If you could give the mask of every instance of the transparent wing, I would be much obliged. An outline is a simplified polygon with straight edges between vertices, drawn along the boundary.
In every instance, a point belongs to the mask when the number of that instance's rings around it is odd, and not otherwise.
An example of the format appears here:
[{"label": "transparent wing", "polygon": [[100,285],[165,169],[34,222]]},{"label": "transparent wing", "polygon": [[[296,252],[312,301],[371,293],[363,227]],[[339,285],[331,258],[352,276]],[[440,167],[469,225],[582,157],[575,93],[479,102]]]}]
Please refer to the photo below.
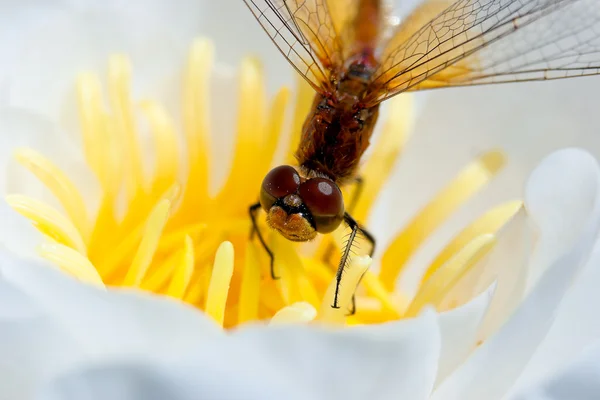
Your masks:
[{"label": "transparent wing", "polygon": [[600,2],[596,0],[458,0],[395,47],[387,46],[383,53],[381,65],[375,75],[371,91],[366,102],[379,102],[406,90],[418,90],[448,86],[461,86],[509,82],[556,79],[578,76],[600,74]]},{"label": "transparent wing", "polygon": [[401,46],[415,34],[418,30],[427,24],[453,4],[455,0],[425,0],[418,4],[406,18],[402,20],[390,37],[384,44],[384,49],[381,55],[381,59],[384,59],[389,62],[393,62],[389,57],[397,49]]},{"label": "transparent wing", "polygon": [[329,12],[326,0],[243,0],[262,27],[289,62],[309,83],[316,90],[328,89],[330,84],[329,76],[332,70],[338,70],[342,64],[341,45]]}]

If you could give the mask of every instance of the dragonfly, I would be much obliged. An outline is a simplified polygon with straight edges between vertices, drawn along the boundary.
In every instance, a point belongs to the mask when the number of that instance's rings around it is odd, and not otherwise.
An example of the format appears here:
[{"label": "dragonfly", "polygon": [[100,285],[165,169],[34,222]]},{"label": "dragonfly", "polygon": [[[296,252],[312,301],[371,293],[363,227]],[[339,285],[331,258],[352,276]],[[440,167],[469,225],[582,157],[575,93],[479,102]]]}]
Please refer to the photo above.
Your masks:
[{"label": "dragonfly", "polygon": [[[398,24],[390,24],[389,7],[381,0],[243,0],[261,26],[284,57],[315,91],[314,101],[302,127],[300,143],[295,153],[297,166],[283,165],[272,169],[263,180],[258,202],[248,207],[253,229],[271,261],[271,275],[275,280],[274,257],[258,227],[258,211],[265,210],[267,224],[288,239],[299,242],[313,240],[317,235],[331,233],[344,222],[350,229],[337,268],[333,308],[339,308],[339,288],[357,235],[361,235],[371,243],[370,257],[375,253],[375,237],[351,216],[351,212],[362,183],[358,170],[361,157],[367,148],[377,121],[380,103],[401,93],[440,88],[516,82],[551,80],[600,74],[600,2],[596,0],[424,0]],[[354,196],[346,209],[340,186],[357,184]]]}]

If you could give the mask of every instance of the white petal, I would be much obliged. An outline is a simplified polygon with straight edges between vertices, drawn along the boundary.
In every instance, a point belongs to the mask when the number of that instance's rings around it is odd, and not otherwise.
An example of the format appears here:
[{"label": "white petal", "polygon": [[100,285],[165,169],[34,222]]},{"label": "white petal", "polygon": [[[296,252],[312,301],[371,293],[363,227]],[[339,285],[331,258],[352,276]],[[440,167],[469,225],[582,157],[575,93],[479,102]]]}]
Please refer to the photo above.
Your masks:
[{"label": "white petal", "polygon": [[540,231],[540,235],[530,267],[530,285],[533,285],[549,264],[570,250],[581,235],[582,227],[586,224],[593,213],[600,196],[598,185],[598,165],[594,157],[585,151],[577,149],[566,149],[556,152],[546,158],[542,164],[532,172],[525,195],[525,202],[529,215]]},{"label": "white petal", "polygon": [[367,326],[338,330],[300,326],[273,326],[267,329],[256,327],[245,328],[234,334],[234,339],[259,351],[273,367],[287,371],[300,387],[309,388],[314,394],[308,398],[319,399],[407,399],[416,400],[428,398],[434,383],[440,347],[440,340],[435,313],[427,311],[417,318],[375,326]]},{"label": "white petal", "polygon": [[[498,330],[518,305],[526,292],[532,287],[546,269],[561,256],[572,248],[593,212],[599,197],[597,162],[591,155],[579,149],[564,149],[549,156],[532,172],[526,188],[525,201],[527,220],[519,231],[500,232],[509,236],[510,246],[495,249],[494,254],[503,253],[497,261],[504,262],[505,267],[496,268],[500,271],[497,292],[481,332],[481,338],[485,339]],[[536,232],[535,243],[532,231]]]},{"label": "white petal", "polygon": [[31,398],[36,388],[47,380],[54,378],[61,371],[80,361],[84,355],[78,343],[54,321],[42,312],[31,299],[16,288],[0,280],[0,352],[1,356],[0,369],[0,399],[24,399]]},{"label": "white petal", "polygon": [[575,361],[541,383],[535,387],[530,388],[510,398],[516,400],[594,400],[598,398],[600,394],[600,342],[596,341],[595,345],[591,346],[580,353]]},{"label": "white petal", "polygon": [[[262,359],[261,354],[250,347],[234,347],[224,341],[219,345],[211,344],[192,359],[178,360],[174,362],[128,359],[114,362],[88,365],[59,378],[43,389],[36,399],[41,400],[161,400],[165,399],[174,400],[242,400],[287,399],[293,400],[318,399],[310,396],[311,388],[299,386],[289,371],[280,369]],[[234,353],[238,357],[230,357]]]},{"label": "white petal", "polygon": [[[557,191],[547,198],[548,202],[556,201],[565,205],[563,198],[573,196],[582,196],[585,200],[578,204],[593,204],[588,209],[587,223],[582,226],[578,240],[570,251],[559,258],[545,273],[521,305],[498,333],[486,342],[453,374],[447,379],[435,393],[434,399],[459,400],[482,399],[491,400],[499,398],[510,389],[552,324],[553,317],[565,293],[582,264],[586,262],[596,237],[600,223],[600,197],[597,192],[600,185],[600,176],[597,165],[589,162],[589,157],[581,151],[568,149],[554,153],[543,162],[530,181],[528,189],[530,200],[534,193],[543,192],[543,185],[552,185]],[[580,185],[569,187],[572,191],[562,194],[558,185],[563,181],[547,179],[540,171],[550,173],[557,177],[569,176]],[[530,208],[538,204],[534,201],[530,203]],[[560,171],[549,166],[560,166]],[[533,215],[541,215],[535,209]]]},{"label": "white petal", "polygon": [[85,357],[84,353],[73,338],[52,320],[44,317],[31,317],[6,321],[0,320],[0,351],[2,358],[0,365],[0,373],[2,377],[0,384],[0,397],[4,399],[26,399],[31,398],[36,388],[46,381],[54,377],[60,372],[79,362]]},{"label": "white petal", "polygon": [[55,1],[39,0],[32,0],[26,3],[15,1],[6,1],[0,2],[0,23],[3,27],[0,37],[0,51],[3,56],[0,65],[0,81],[7,76],[14,66],[18,59],[18,55],[22,48],[22,44],[23,32],[30,30],[54,15],[64,9],[64,4]]},{"label": "white petal", "polygon": [[434,312],[426,312],[417,319],[371,327],[336,330],[312,326],[247,327],[229,336],[225,336],[206,342],[197,350],[184,358],[158,364],[152,361],[143,363],[131,358],[126,362],[91,366],[56,381],[38,398],[43,400],[94,399],[177,399],[267,399],[274,398],[323,400],[376,398],[381,400],[404,398],[415,400],[428,398],[435,375],[439,346],[439,336]]},{"label": "white petal", "polygon": [[[111,40],[114,44],[122,29],[119,25],[104,30],[105,37],[102,41],[98,29],[98,23],[94,21],[94,14],[85,17],[76,15],[74,11],[70,11],[51,16],[31,29],[21,33],[21,47],[14,67],[10,74],[10,100],[12,105],[26,108],[41,113],[57,123],[63,111],[63,106],[67,93],[74,94],[75,80],[78,72],[89,69],[100,71],[106,65],[107,55],[110,51],[120,51],[118,47],[110,48]],[[76,114],[76,110],[71,110],[71,114]]]},{"label": "white petal", "polygon": [[38,306],[35,301],[14,286],[5,281],[0,274],[0,321],[6,322],[7,321],[35,317],[45,314]]},{"label": "white petal", "polygon": [[480,324],[487,312],[496,288],[495,282],[485,291],[471,301],[460,307],[439,314],[439,319],[441,342],[441,351],[436,382],[437,385],[444,380],[454,369],[464,361],[476,345]]},{"label": "white petal", "polygon": [[589,262],[565,297],[557,313],[556,319],[546,338],[540,346],[516,384],[520,389],[538,381],[567,362],[600,337],[600,319],[593,317],[597,314],[600,301],[600,292],[597,287],[600,280],[600,242],[597,242]]},{"label": "white petal", "polygon": [[90,355],[106,358],[128,354],[140,354],[161,356],[189,350],[201,341],[221,335],[221,330],[204,314],[188,305],[168,298],[137,291],[103,290],[83,284],[46,265],[24,262],[4,253],[0,253],[0,268],[5,279],[31,297],[47,314],[53,318],[83,346]]},{"label": "white petal", "polygon": [[[163,89],[164,80],[171,77],[181,63],[190,40],[178,40],[170,33],[178,31],[174,22],[170,25],[171,31],[167,31],[165,19],[162,24],[144,18],[143,11],[152,9],[151,4],[145,9],[140,2],[140,16],[122,12],[129,7],[123,9],[95,7],[91,4],[87,7],[50,16],[41,23],[23,32],[17,61],[10,75],[10,100],[13,105],[30,109],[43,114],[57,122],[67,113],[73,116],[77,114],[74,101],[74,89],[77,76],[82,71],[91,70],[104,76],[110,53],[125,53],[131,57],[136,76],[134,90],[149,91],[151,87]],[[187,26],[182,19],[182,26]],[[112,29],[105,29],[109,24]],[[162,2],[163,10],[166,3]]]}]

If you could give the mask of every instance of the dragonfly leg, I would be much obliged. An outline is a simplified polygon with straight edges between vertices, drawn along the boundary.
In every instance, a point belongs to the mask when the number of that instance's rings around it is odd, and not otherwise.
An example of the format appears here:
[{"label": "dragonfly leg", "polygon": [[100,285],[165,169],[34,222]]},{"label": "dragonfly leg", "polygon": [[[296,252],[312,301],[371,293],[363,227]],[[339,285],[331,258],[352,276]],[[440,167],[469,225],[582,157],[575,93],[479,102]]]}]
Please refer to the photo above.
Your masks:
[{"label": "dragonfly leg", "polygon": [[270,265],[271,277],[275,280],[280,279],[275,275],[274,264],[274,254],[269,248],[265,241],[261,232],[258,226],[256,216],[259,209],[260,211],[261,205],[259,201],[249,207],[249,214],[252,222],[252,226],[250,234],[250,239],[253,239],[255,233],[256,233],[261,244],[264,249],[268,255],[270,259]]},{"label": "dragonfly leg", "polygon": [[[348,206],[346,209],[349,214],[352,214],[355,208],[362,193],[364,186],[364,181],[362,177],[358,176],[354,178],[355,188],[353,192]],[[334,243],[329,242],[323,254],[323,261],[327,263],[330,259],[335,249]]]},{"label": "dragonfly leg", "polygon": [[[350,307],[349,312],[347,315],[347,316],[351,316],[355,314],[356,312],[357,307],[356,304],[356,294],[353,294],[352,298],[351,299],[351,303]],[[365,270],[361,275],[358,282],[357,287],[359,286],[367,271]]]},{"label": "dragonfly leg", "polygon": [[[344,271],[348,263],[353,244],[357,234],[360,233],[371,243],[371,249],[369,254],[372,258],[375,250],[375,240],[374,236],[360,225],[351,215],[346,212],[344,216],[344,220],[351,230],[350,234],[346,242],[338,267],[336,274],[336,285],[334,293],[334,300],[331,308],[339,308],[339,291]],[[356,308],[355,295],[353,294],[351,314],[355,314]]]}]

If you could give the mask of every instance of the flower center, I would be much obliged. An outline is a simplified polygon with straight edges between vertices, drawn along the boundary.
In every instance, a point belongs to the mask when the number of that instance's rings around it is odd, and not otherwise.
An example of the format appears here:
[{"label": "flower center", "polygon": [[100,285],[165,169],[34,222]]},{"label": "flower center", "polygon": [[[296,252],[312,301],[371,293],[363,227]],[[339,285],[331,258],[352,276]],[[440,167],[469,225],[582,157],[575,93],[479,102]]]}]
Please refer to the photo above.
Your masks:
[{"label": "flower center", "polygon": [[[370,258],[356,256],[345,273],[341,286],[340,309],[332,309],[336,260],[344,232],[343,228],[308,245],[291,243],[267,228],[262,217],[260,228],[267,237],[280,280],[271,279],[269,258],[257,242],[251,239],[248,206],[256,201],[261,180],[274,164],[274,156],[283,132],[291,92],[285,87],[278,91],[268,106],[260,67],[255,60],[247,59],[241,64],[237,140],[233,164],[223,188],[215,195],[209,194],[210,139],[208,90],[212,65],[212,45],[204,39],[193,43],[183,78],[182,95],[183,148],[179,148],[179,133],[165,108],[156,100],[133,101],[130,90],[131,70],[127,57],[116,55],[109,60],[108,95],[104,97],[98,76],[84,72],[77,81],[79,112],[86,163],[96,176],[101,192],[99,209],[92,210],[67,174],[42,155],[30,149],[17,149],[16,159],[48,187],[61,204],[62,211],[36,199],[17,194],[7,195],[8,203],[32,222],[49,240],[38,248],[41,256],[82,281],[102,287],[133,287],[182,300],[203,310],[225,328],[256,320],[269,320],[273,323],[320,321],[325,323],[356,324],[373,323],[417,315],[426,304],[442,309],[461,304],[474,294],[456,295],[457,284],[494,245],[496,232],[522,207],[519,201],[503,204],[485,214],[462,231],[438,255],[426,271],[414,297],[399,293],[394,286],[405,265],[422,243],[457,209],[494,177],[504,164],[504,156],[498,151],[487,152],[465,167],[404,229],[384,253],[379,273],[369,270]],[[365,186],[352,214],[363,222],[405,142],[409,128],[411,97],[407,94],[391,101],[392,112],[363,170]],[[293,111],[288,155],[298,143],[300,130],[313,98],[309,87],[301,82]],[[144,133],[150,133],[154,150],[149,162],[141,149]],[[139,116],[147,122],[148,132],[139,127]],[[343,192],[347,197],[353,189],[348,188]]]}]

